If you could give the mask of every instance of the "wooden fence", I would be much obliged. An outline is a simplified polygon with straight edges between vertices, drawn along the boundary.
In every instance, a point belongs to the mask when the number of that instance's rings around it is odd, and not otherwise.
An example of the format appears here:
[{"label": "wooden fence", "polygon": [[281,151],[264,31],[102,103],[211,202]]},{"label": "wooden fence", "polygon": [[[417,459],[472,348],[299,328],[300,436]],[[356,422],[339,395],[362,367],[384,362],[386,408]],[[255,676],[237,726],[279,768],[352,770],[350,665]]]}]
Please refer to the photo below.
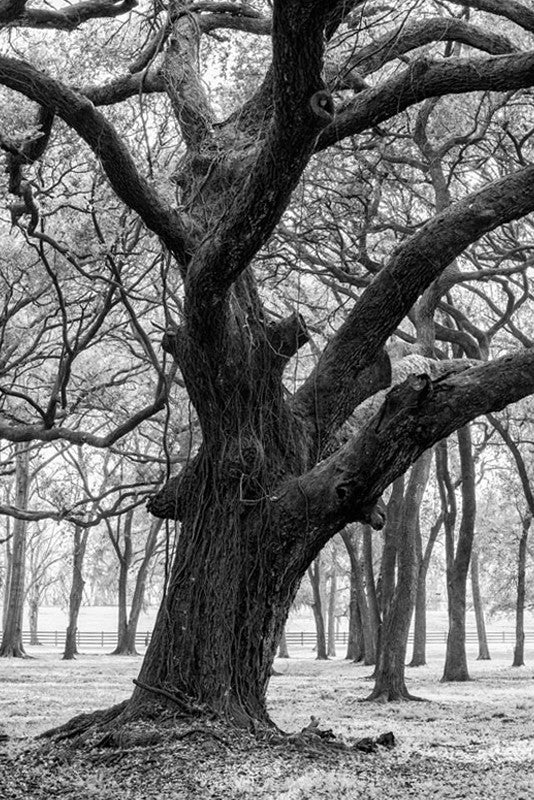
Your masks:
[{"label": "wooden fence", "polygon": [[[77,644],[79,648],[103,649],[114,648],[117,643],[117,633],[112,631],[77,631]],[[288,647],[306,647],[313,648],[316,643],[316,635],[314,631],[286,631],[286,638]],[[44,646],[51,647],[63,648],[65,643],[65,630],[56,630],[54,631],[39,631],[37,637],[39,644]],[[503,643],[513,645],[515,641],[515,631],[511,628],[498,630],[487,630],[487,639],[489,644]],[[427,631],[426,638],[427,644],[445,644],[447,639],[447,631]],[[142,647],[147,645],[151,635],[151,631],[138,631],[136,635],[136,647]],[[337,631],[336,636],[336,644],[346,645],[348,640],[348,631]],[[470,643],[477,642],[477,635],[476,630],[466,630],[466,641]],[[526,630],[525,635],[525,642],[534,641],[534,630]],[[30,643],[30,631],[23,631],[23,643],[27,645]],[[413,640],[412,632],[409,637],[409,643]]]},{"label": "wooden fence", "polygon": [[[315,646],[316,640],[316,635],[314,631],[289,631],[285,633],[288,646]],[[488,630],[486,633],[488,644],[495,643],[515,643],[515,630],[511,629],[493,630]],[[446,630],[440,631],[427,631],[426,636],[426,640],[427,644],[433,644],[446,643],[448,634]],[[336,644],[346,645],[348,641],[348,631],[336,632]],[[475,629],[466,631],[466,642],[470,643],[478,641],[477,633]],[[525,631],[525,641],[534,641],[534,630]],[[411,632],[408,638],[408,642],[413,643],[413,633]]]}]

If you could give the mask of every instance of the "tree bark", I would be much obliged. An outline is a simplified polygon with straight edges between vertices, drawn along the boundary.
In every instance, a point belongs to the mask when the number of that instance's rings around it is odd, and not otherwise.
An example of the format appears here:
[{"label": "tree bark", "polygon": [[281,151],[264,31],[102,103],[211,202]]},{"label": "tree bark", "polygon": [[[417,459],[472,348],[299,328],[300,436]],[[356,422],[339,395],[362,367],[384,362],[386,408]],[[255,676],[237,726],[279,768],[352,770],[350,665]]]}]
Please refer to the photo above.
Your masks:
[{"label": "tree bark", "polygon": [[462,514],[456,550],[451,536],[446,536],[447,560],[447,583],[449,627],[444,670],[441,681],[470,681],[468,669],[465,642],[466,599],[466,587],[473,542],[476,516],[476,496],[474,463],[472,453],[471,437],[469,427],[465,426],[457,432],[458,439],[461,470]]},{"label": "tree bark", "polygon": [[530,528],[532,520],[532,516],[530,512],[524,516],[522,526],[522,531],[519,543],[517,566],[517,587],[516,606],[515,639],[514,654],[512,666],[517,667],[524,665],[524,643],[525,639],[524,626],[525,595],[526,593],[526,562],[528,538]]},{"label": "tree bark", "polygon": [[472,550],[471,561],[471,584],[474,610],[475,614],[478,643],[478,653],[477,660],[491,660],[487,638],[482,599],[480,588],[479,571],[479,556],[477,547],[475,545]]},{"label": "tree bark", "polygon": [[82,530],[79,526],[75,526],[74,532],[73,547],[72,576],[69,598],[69,620],[66,632],[65,645],[63,655],[63,660],[73,660],[78,653],[77,642],[78,617],[83,598],[83,593],[85,582],[83,576],[83,565],[89,534],[89,529]]},{"label": "tree bark", "polygon": [[28,601],[29,613],[30,645],[39,647],[41,643],[38,638],[38,629],[39,607],[40,604],[39,599],[39,587],[37,584],[32,590],[30,597]]},{"label": "tree bark", "polygon": [[[27,657],[22,642],[22,633],[26,548],[26,534],[27,522],[22,519],[15,519],[13,525],[12,561],[10,575],[9,596],[7,600],[7,612],[0,650],[0,657]],[[29,447],[25,444],[15,444],[15,451],[15,503],[18,509],[26,510],[28,501],[30,479],[29,474]]]}]

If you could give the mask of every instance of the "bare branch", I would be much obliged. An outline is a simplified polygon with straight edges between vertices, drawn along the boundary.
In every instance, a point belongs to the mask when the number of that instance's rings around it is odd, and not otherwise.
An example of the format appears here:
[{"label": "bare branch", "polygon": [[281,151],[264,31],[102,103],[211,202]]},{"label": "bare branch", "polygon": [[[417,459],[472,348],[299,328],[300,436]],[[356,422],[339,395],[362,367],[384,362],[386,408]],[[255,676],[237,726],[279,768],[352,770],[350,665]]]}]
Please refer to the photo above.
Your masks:
[{"label": "bare branch", "polygon": [[407,108],[427,98],[451,94],[460,94],[477,91],[507,91],[532,87],[534,83],[534,51],[526,53],[479,58],[451,58],[441,61],[418,60],[414,62],[402,73],[386,80],[376,87],[362,91],[346,107],[337,114],[335,120],[319,136],[316,149],[321,150],[348,136],[358,134],[395,116]]},{"label": "bare branch", "polygon": [[386,64],[415,49],[434,42],[447,41],[456,41],[493,54],[504,54],[513,53],[516,49],[507,37],[500,34],[488,31],[462,20],[451,18],[436,17],[413,22],[402,26],[392,33],[384,36],[357,51],[347,64],[343,64],[343,74],[355,68],[364,76],[376,71]]},{"label": "bare branch", "polygon": [[471,243],[488,231],[534,211],[534,165],[500,180],[454,204],[430,220],[415,234],[404,242],[362,295],[337,333],[325,349],[315,369],[294,397],[294,409],[314,427],[317,441],[324,444],[354,409],[356,397],[360,403],[367,384],[359,381],[360,370],[367,370],[379,355],[385,342],[427,286]]},{"label": "bare branch", "polygon": [[57,114],[85,140],[99,158],[113,188],[126,205],[137,212],[149,228],[161,238],[180,263],[187,262],[189,250],[189,233],[182,218],[161,198],[139,172],[128,150],[106,118],[98,111],[88,99],[50,78],[23,61],[0,56],[0,83],[26,96]]}]

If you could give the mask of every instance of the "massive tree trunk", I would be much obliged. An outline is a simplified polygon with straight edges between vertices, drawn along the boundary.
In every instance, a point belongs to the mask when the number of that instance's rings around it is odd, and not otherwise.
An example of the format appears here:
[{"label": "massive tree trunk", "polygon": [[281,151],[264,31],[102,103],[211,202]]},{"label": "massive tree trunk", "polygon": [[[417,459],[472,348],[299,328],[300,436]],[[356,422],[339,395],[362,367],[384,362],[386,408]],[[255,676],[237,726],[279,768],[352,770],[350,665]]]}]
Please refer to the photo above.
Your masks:
[{"label": "massive tree trunk", "polygon": [[476,497],[474,464],[472,450],[470,430],[468,426],[458,430],[458,437],[461,471],[462,513],[456,548],[451,534],[446,537],[447,559],[447,585],[449,626],[445,662],[442,681],[470,681],[467,662],[465,634],[466,618],[466,600],[467,580],[474,536],[476,513]]},{"label": "massive tree trunk", "polygon": [[[197,482],[192,482],[173,571],[139,678],[141,686],[167,689],[185,702],[204,703],[236,722],[248,724],[251,719],[267,722],[265,695],[273,662],[287,614],[307,564],[305,558],[291,560],[280,570],[284,557],[284,541],[278,530],[271,527],[268,518],[256,504],[244,505],[240,496],[240,480],[234,483],[227,469],[208,464],[202,458],[197,467]],[[147,692],[138,687],[132,699],[132,707],[147,701]],[[228,491],[233,494],[233,502],[228,502]]]},{"label": "massive tree trunk", "polygon": [[[13,538],[9,588],[9,595],[7,599],[7,610],[0,651],[0,657],[27,657],[22,642],[22,634],[26,549],[26,534],[27,522],[23,519],[16,518],[13,525]],[[29,447],[25,444],[16,444],[15,449],[15,502],[17,507],[23,510],[27,508],[30,481],[29,472]]]}]

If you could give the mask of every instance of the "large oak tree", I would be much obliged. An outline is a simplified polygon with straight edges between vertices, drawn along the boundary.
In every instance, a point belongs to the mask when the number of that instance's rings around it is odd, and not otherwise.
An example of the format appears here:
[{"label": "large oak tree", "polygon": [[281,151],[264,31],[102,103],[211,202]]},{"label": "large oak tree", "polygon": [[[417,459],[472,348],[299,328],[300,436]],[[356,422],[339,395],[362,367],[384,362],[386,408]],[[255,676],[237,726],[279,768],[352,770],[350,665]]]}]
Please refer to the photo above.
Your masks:
[{"label": "large oak tree", "polygon": [[[255,255],[271,238],[310,159],[345,139],[382,124],[427,98],[481,91],[512,92],[534,87],[534,12],[516,0],[458,2],[458,18],[438,3],[422,3],[412,14],[403,2],[382,17],[383,31],[366,25],[373,5],[353,0],[279,0],[254,4],[173,0],[149,16],[153,35],[132,45],[132,62],[114,78],[89,85],[70,85],[12,54],[0,56],[0,84],[38,104],[42,136],[25,143],[2,140],[9,159],[10,190],[18,199],[11,216],[33,236],[38,225],[38,208],[26,172],[45,155],[53,119],[58,117],[87,143],[98,158],[114,192],[162,242],[183,282],[182,317],[167,330],[161,346],[178,364],[201,429],[202,443],[187,465],[152,498],[148,509],[157,516],[181,521],[181,533],[167,589],[134,695],[117,712],[128,718],[161,703],[214,710],[237,723],[266,722],[265,693],[284,621],[304,572],[328,539],[354,520],[381,527],[384,518],[378,502],[382,492],[428,448],[481,413],[500,408],[534,392],[534,352],[531,348],[479,365],[450,363],[435,376],[417,373],[391,389],[379,411],[340,442],[338,432],[359,405],[391,382],[391,364],[384,346],[422,294],[465,249],[484,235],[534,211],[534,166],[527,164],[453,203],[420,226],[391,253],[325,347],[314,368],[293,394],[284,385],[284,369],[310,337],[304,319],[296,312],[284,318],[270,315],[258,291]],[[135,160],[103,108],[149,92],[168,99],[181,137],[176,142],[178,203],[171,202],[148,168]],[[222,28],[272,39],[271,61],[258,85],[224,119],[217,115],[198,68],[202,38]],[[92,0],[55,9],[27,5],[23,0],[1,0],[0,21],[6,27],[75,30],[100,18],[127,15],[135,1]],[[49,421],[1,432],[12,440],[52,439],[58,422]],[[493,30],[504,21],[503,28],[517,31],[527,50]],[[431,47],[445,40],[464,44],[460,54]],[[481,12],[479,24],[468,17]]]}]

